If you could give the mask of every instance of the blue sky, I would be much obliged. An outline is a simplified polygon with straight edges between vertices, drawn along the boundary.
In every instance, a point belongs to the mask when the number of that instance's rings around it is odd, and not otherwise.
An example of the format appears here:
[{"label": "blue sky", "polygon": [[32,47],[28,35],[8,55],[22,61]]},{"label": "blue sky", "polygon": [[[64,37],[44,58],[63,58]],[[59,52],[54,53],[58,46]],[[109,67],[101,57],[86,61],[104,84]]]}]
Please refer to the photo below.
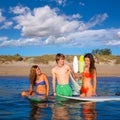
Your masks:
[{"label": "blue sky", "polygon": [[111,49],[113,55],[120,55],[120,9],[119,4],[120,6],[120,0],[0,0],[0,55],[14,55],[18,53],[23,56],[37,56],[47,54],[54,54],[58,53],[69,54],[84,54],[91,51],[95,49],[103,49],[107,48]]}]

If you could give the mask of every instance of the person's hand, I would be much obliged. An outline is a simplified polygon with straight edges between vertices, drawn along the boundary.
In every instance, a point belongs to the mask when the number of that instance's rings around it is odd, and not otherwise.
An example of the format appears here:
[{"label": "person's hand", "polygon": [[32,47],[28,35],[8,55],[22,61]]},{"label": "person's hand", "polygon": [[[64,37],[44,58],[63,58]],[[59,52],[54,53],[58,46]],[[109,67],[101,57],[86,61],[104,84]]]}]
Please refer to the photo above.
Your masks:
[{"label": "person's hand", "polygon": [[29,96],[32,95],[32,91],[29,91]]},{"label": "person's hand", "polygon": [[95,92],[91,95],[93,96],[97,96],[96,92]]},{"label": "person's hand", "polygon": [[76,79],[80,79],[81,77],[81,73],[75,73],[75,77]]},{"label": "person's hand", "polygon": [[54,92],[53,95],[56,96],[56,92]]}]

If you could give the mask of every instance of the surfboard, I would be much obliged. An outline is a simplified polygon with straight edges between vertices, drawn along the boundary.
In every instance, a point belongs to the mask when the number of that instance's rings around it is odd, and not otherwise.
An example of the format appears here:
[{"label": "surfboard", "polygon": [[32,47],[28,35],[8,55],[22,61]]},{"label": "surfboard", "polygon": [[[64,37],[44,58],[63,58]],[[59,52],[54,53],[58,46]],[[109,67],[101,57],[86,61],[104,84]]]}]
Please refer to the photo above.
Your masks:
[{"label": "surfboard", "polygon": [[75,73],[78,73],[78,60],[77,56],[74,56],[73,59],[73,69]]},{"label": "surfboard", "polygon": [[[79,57],[78,68],[79,73],[82,73],[84,70],[85,63],[84,60],[84,56],[82,55]],[[80,85],[82,85],[82,79],[80,79],[79,82]]]},{"label": "surfboard", "polygon": [[78,66],[78,70],[81,74],[83,72],[85,64],[84,60],[84,56],[82,54],[79,58]]},{"label": "surfboard", "polygon": [[[70,73],[70,79],[71,77],[73,91],[73,95],[79,95],[80,94],[81,84],[79,79],[75,80],[74,79]],[[79,69],[78,71],[79,66],[79,62],[77,56],[74,56],[73,61],[73,69],[74,73],[78,73]]]},{"label": "surfboard", "polygon": [[59,95],[61,97],[74,100],[85,101],[98,102],[112,101],[120,101],[120,96],[101,96],[87,97],[81,97],[77,96],[79,97],[73,96],[72,97]]},{"label": "surfboard", "polygon": [[28,96],[28,99],[34,102],[44,102],[48,100],[43,96],[40,96],[34,95],[36,96]]},{"label": "surfboard", "polygon": [[80,82],[78,80],[74,80],[74,79],[70,73],[70,79],[71,77],[73,91],[73,95],[79,95],[80,93],[81,86],[80,86],[78,82]]}]

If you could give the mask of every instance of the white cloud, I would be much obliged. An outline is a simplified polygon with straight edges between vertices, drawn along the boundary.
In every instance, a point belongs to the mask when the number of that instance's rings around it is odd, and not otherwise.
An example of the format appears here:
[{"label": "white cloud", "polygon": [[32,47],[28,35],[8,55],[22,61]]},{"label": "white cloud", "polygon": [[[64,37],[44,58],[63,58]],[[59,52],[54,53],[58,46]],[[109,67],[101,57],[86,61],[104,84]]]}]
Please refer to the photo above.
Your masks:
[{"label": "white cloud", "polygon": [[11,25],[12,27],[13,22],[4,22],[4,25],[1,26],[0,29],[6,29],[10,27]]},{"label": "white cloud", "polygon": [[[78,14],[69,15],[71,16],[62,15],[63,18],[70,21],[74,21],[73,20],[82,18],[82,16],[81,15],[77,13]],[[79,22],[79,21],[78,20],[78,22]]]},{"label": "white cloud", "polygon": [[2,11],[0,11],[0,23],[4,21],[5,21],[6,18],[3,16],[2,15]]},{"label": "white cloud", "polygon": [[56,0],[56,2],[60,5],[66,6],[64,5],[66,5],[66,1],[68,0]]},{"label": "white cloud", "polygon": [[81,31],[86,30],[97,25],[98,24],[102,23],[103,21],[107,19],[108,16],[107,13],[103,13],[105,14],[93,16],[87,23],[84,23],[83,20],[80,24],[79,30]]},{"label": "white cloud", "polygon": [[114,30],[116,29],[112,30],[111,31],[109,34],[109,38],[105,41],[106,43],[106,45],[113,46],[120,46],[120,29],[116,30],[118,29]]},{"label": "white cloud", "polygon": [[8,37],[4,36],[5,37],[0,37],[0,41],[4,41],[8,40]]},{"label": "white cloud", "polygon": [[55,44],[69,46],[78,46],[78,47],[82,46],[86,47],[84,46],[93,46],[108,45],[108,41],[107,43],[108,40],[116,38],[116,40],[120,41],[118,40],[120,39],[115,37],[117,33],[117,31],[119,31],[120,29],[108,29],[110,30],[106,29],[108,30],[104,29],[99,29],[101,30],[86,30],[82,32],[78,31],[76,32],[72,32],[61,37],[62,36],[58,37],[51,37],[53,36],[49,37],[52,39],[48,39],[44,42],[47,42],[47,44]]},{"label": "white cloud", "polygon": [[9,21],[5,18],[7,17],[2,16],[2,11],[4,11],[0,9],[0,29],[6,29],[10,27],[11,25],[12,27],[13,22],[11,21]]},{"label": "white cloud", "polygon": [[[120,29],[109,29],[109,30],[102,29],[100,30],[87,30],[82,32],[78,31],[79,32],[74,32],[67,34],[63,36],[55,37],[57,36],[50,36],[46,38],[45,37],[43,41],[43,38],[35,37],[37,38],[23,38],[16,40],[7,40],[7,37],[6,40],[1,42],[0,47],[7,46],[18,46],[35,45],[52,45],[50,44],[54,45],[55,44],[61,46],[61,45],[64,46],[71,46],[82,47],[80,46],[84,47],[89,46],[89,47],[91,46],[95,47],[93,46],[98,46],[103,45],[101,46],[107,45],[105,46],[112,45],[119,45],[120,41],[119,37],[116,37],[117,34]],[[117,40],[114,40],[115,39]]]},{"label": "white cloud", "polygon": [[45,44],[54,44],[56,39],[54,36],[50,36],[45,40]]},{"label": "white cloud", "polygon": [[80,18],[82,17],[78,14],[76,14],[72,15],[71,19],[69,21],[70,16],[61,15],[57,15],[57,13],[55,9],[52,9],[48,6],[44,6],[46,7],[36,8],[33,11],[33,12],[28,11],[26,14],[22,14],[14,18],[18,24],[14,27],[17,29],[22,29],[22,35],[25,36],[32,37],[36,36],[41,37],[45,37],[46,39],[50,36],[62,36],[64,35],[78,30],[82,31],[92,27],[102,22],[107,18],[107,14],[99,15],[92,18],[91,17],[90,21],[87,23],[82,22],[84,21],[74,20],[74,18]]},{"label": "white cloud", "polygon": [[108,45],[115,46],[120,46],[120,40],[109,40],[106,44]]},{"label": "white cloud", "polygon": [[81,14],[73,14],[72,16],[73,20],[75,17],[75,19],[77,18],[81,18],[83,17],[79,15]]},{"label": "white cloud", "polygon": [[107,19],[108,16],[107,13],[105,13],[101,15],[97,15],[91,18],[89,22],[92,23],[94,24],[92,25],[95,25],[102,22]]},{"label": "white cloud", "polygon": [[79,5],[84,6],[85,6],[85,3],[81,2],[79,2]]},{"label": "white cloud", "polygon": [[46,37],[46,38],[52,35],[55,36],[61,36],[59,35],[74,31],[79,26],[79,22],[74,20],[73,21],[69,21],[67,20],[62,16],[57,15],[56,11],[54,10],[56,9],[50,9],[50,7],[48,6],[44,6],[46,7],[38,8],[34,9],[32,13],[29,12],[25,15],[21,15],[14,18],[17,22],[18,23],[16,27],[16,28],[20,28],[21,26],[22,30],[22,35],[27,36],[31,36]]},{"label": "white cloud", "polygon": [[21,5],[14,7],[10,7],[10,12],[14,13],[15,14],[25,14],[31,10],[27,7],[23,7],[22,5]]},{"label": "white cloud", "polygon": [[117,36],[119,39],[120,37],[120,31],[118,31]]},{"label": "white cloud", "polygon": [[24,46],[29,45],[27,46],[32,45],[39,45],[37,44],[42,45],[42,43],[40,39],[36,38],[28,38],[24,39],[26,38],[22,38],[17,40],[13,39],[9,40],[6,41],[6,40],[1,43],[0,46],[0,47],[11,46]]},{"label": "white cloud", "polygon": [[[76,18],[80,19],[81,18],[80,14],[73,14],[69,20],[70,16],[62,15],[61,15],[57,13],[57,9],[52,9],[48,6],[41,7],[39,8],[34,8],[32,12],[29,8],[20,6],[17,6],[13,8],[10,8],[12,12],[16,15],[14,19],[17,24],[13,27],[16,29],[21,30],[21,33],[22,37],[17,40],[12,39],[0,42],[0,46],[13,46],[32,45],[49,45],[54,44],[58,45],[75,46],[89,46],[104,45],[108,45],[106,41],[113,40],[119,41],[120,35],[120,29],[110,29],[104,30],[106,29],[96,30],[90,30],[90,28],[96,26],[96,25],[101,23],[105,20],[107,19],[108,15],[105,13],[101,15],[97,15],[93,17],[86,23],[83,21],[77,20]],[[13,24],[12,23],[8,22],[10,24],[5,24],[9,26]]]}]

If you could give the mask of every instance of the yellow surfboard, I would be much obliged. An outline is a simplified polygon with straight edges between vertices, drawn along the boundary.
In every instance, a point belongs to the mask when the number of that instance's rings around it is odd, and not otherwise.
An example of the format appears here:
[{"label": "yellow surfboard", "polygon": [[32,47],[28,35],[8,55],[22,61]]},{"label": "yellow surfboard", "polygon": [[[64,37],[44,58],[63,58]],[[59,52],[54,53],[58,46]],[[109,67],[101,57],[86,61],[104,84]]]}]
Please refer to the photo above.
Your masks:
[{"label": "yellow surfboard", "polygon": [[82,73],[84,69],[85,64],[84,60],[84,56],[82,54],[79,58],[79,68],[78,66],[79,73]]}]

